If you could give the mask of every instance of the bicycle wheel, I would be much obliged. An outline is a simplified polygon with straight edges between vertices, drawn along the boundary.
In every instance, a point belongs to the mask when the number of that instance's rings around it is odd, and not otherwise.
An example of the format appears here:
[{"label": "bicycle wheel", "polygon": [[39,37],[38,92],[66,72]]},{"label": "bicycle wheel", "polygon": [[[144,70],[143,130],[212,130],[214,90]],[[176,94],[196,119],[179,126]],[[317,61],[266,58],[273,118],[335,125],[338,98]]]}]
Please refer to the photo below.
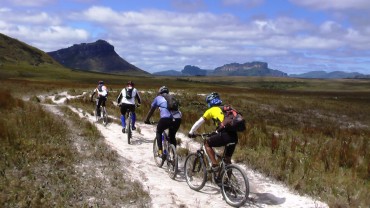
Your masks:
[{"label": "bicycle wheel", "polygon": [[128,118],[127,116],[126,129],[126,133],[128,144],[131,144],[132,133],[131,124],[131,114],[129,114]]},{"label": "bicycle wheel", "polygon": [[221,192],[225,200],[230,206],[237,207],[244,205],[248,199],[249,193],[249,182],[245,172],[239,166],[232,164],[227,166],[225,170],[222,174],[222,179]]},{"label": "bicycle wheel", "polygon": [[207,180],[207,172],[205,163],[202,157],[199,157],[197,153],[193,153],[189,155],[188,155],[185,161],[184,170],[185,174],[185,178],[187,183],[191,189],[198,191],[203,188]]},{"label": "bicycle wheel", "polygon": [[103,124],[106,126],[108,122],[108,115],[105,107],[103,107],[103,113],[102,111],[103,115]]},{"label": "bicycle wheel", "polygon": [[99,121],[99,117],[97,112],[97,108],[95,106],[95,112],[94,110],[95,113],[95,117],[97,123]]},{"label": "bicycle wheel", "polygon": [[159,148],[158,147],[156,138],[154,138],[153,143],[153,152],[154,160],[156,164],[158,167],[162,167],[164,163],[164,161],[160,156],[159,158],[158,151]]},{"label": "bicycle wheel", "polygon": [[168,152],[166,160],[168,171],[168,173],[171,179],[175,179],[176,176],[178,171],[178,157],[175,146],[172,144],[170,144],[168,148]]}]

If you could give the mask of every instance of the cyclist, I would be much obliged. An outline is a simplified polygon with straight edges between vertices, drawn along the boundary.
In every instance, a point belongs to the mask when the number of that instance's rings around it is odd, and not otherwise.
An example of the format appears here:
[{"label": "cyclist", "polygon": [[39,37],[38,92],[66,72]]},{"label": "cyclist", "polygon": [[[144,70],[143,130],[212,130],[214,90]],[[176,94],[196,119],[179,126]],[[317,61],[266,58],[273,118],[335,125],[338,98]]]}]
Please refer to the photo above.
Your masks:
[{"label": "cyclist", "polygon": [[150,118],[156,109],[159,108],[160,112],[160,119],[157,125],[156,132],[156,136],[158,147],[158,156],[163,158],[163,150],[161,136],[163,132],[167,129],[169,129],[169,133],[168,135],[170,144],[173,144],[176,148],[177,142],[175,137],[181,123],[182,114],[179,110],[175,111],[171,111],[166,108],[168,104],[165,98],[165,94],[169,94],[169,90],[165,85],[159,88],[158,94],[152,102],[150,110],[147,115],[144,121],[145,124],[150,124]]},{"label": "cyclist", "polygon": [[[206,140],[204,144],[206,148],[207,153],[212,161],[212,170],[216,172],[218,169],[218,164],[215,158],[215,153],[212,147],[219,147],[227,145],[229,143],[233,143],[237,144],[238,140],[237,132],[234,130],[230,130],[220,127],[220,123],[224,120],[224,115],[221,108],[222,100],[217,92],[213,92],[207,95],[205,100],[208,106],[208,108],[200,119],[194,123],[188,134],[188,137],[193,138],[195,137],[194,132],[207,120],[212,119],[217,127],[216,132]],[[234,152],[236,145],[229,145],[225,150],[225,162],[231,164],[231,158]]]},{"label": "cyclist", "polygon": [[106,86],[104,85],[104,81],[100,81],[99,80],[98,85],[94,90],[92,95],[90,101],[93,102],[93,98],[95,94],[97,94],[97,98],[96,107],[97,116],[100,117],[101,115],[100,105],[101,106],[105,106],[106,101],[108,96],[108,90]]},{"label": "cyclist", "polygon": [[132,81],[128,81],[126,87],[122,89],[118,97],[117,98],[117,102],[120,107],[121,118],[120,116],[122,127],[122,133],[125,133],[126,122],[125,121],[125,116],[128,109],[132,112],[132,130],[136,130],[135,124],[136,120],[135,105],[135,98],[137,101],[139,107],[141,104],[141,98],[139,94],[137,89],[134,87],[134,83]]}]

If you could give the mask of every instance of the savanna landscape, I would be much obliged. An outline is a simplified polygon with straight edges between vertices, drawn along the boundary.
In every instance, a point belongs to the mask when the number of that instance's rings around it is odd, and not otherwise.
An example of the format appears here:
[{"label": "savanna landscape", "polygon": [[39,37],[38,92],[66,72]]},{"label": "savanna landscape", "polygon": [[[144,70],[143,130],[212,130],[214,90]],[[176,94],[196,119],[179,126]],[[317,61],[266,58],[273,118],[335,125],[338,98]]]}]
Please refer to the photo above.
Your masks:
[{"label": "savanna landscape", "polygon": [[[204,94],[215,91],[219,93],[224,103],[230,104],[240,111],[247,120],[247,131],[239,133],[239,143],[233,158],[234,162],[241,163],[287,185],[290,189],[319,199],[332,207],[367,207],[370,203],[370,79],[335,79],[331,80],[257,77],[167,77],[119,75],[75,71],[52,64],[30,65],[19,62],[15,64],[0,64],[0,110],[2,115],[0,125],[1,158],[0,163],[0,204],[4,207],[120,207],[130,206],[139,207],[150,207],[150,198],[148,193],[139,181],[131,180],[125,177],[125,171],[121,164],[126,161],[106,145],[102,136],[95,125],[80,120],[78,116],[66,107],[59,108],[64,116],[57,116],[46,110],[44,106],[53,104],[50,99],[40,99],[48,95],[57,95],[62,92],[84,96],[66,101],[69,105],[82,109],[88,114],[93,114],[94,106],[88,99],[98,80],[104,80],[110,90],[109,101],[107,107],[112,116],[118,118],[119,110],[111,103],[128,80],[132,80],[141,93],[142,105],[137,110],[138,121],[142,121],[148,110],[154,96],[151,92],[156,92],[160,86],[165,85],[178,94],[183,114],[183,121],[179,131],[186,134],[205,109]],[[214,130],[210,122],[209,125],[203,125],[199,131],[206,132]],[[188,154],[183,147],[178,149],[179,154]],[[102,177],[96,177],[96,169],[101,169]],[[90,197],[96,198],[93,203],[89,202]],[[119,122],[112,118],[111,122]],[[108,182],[103,177],[109,178]],[[92,164],[87,166],[80,164]]]}]

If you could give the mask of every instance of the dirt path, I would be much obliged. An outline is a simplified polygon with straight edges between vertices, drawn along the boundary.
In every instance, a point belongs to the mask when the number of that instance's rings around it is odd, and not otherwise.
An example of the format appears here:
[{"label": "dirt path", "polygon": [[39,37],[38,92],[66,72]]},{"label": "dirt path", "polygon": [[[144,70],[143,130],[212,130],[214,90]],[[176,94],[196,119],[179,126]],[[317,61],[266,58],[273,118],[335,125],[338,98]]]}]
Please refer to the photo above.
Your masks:
[{"label": "dirt path", "polygon": [[[137,127],[141,129],[141,132],[133,131],[132,145],[129,145],[121,131],[121,126],[114,123],[109,123],[106,127],[100,123],[95,121],[95,117],[88,115],[83,115],[82,111],[71,107],[71,109],[83,117],[94,123],[105,138],[108,145],[113,149],[117,151],[120,156],[130,161],[127,168],[130,172],[132,180],[140,181],[149,193],[152,200],[152,207],[229,207],[222,198],[219,188],[211,183],[207,183],[205,187],[199,192],[194,191],[189,188],[185,180],[183,173],[183,164],[184,160],[181,160],[179,166],[180,172],[177,177],[173,180],[169,178],[164,168],[159,168],[155,165],[152,154],[152,149],[155,132],[155,126],[147,125],[137,121]],[[265,177],[259,173],[244,167],[249,178],[250,186],[250,196],[253,202],[246,203],[245,207],[282,207],[286,208],[309,207],[328,207],[326,204],[308,197],[300,195],[291,191],[285,186]],[[183,142],[183,146],[187,145],[192,146],[196,145],[182,133],[176,134]],[[57,104],[63,104],[64,100],[62,99],[54,102]],[[73,98],[68,95],[68,99]]]}]

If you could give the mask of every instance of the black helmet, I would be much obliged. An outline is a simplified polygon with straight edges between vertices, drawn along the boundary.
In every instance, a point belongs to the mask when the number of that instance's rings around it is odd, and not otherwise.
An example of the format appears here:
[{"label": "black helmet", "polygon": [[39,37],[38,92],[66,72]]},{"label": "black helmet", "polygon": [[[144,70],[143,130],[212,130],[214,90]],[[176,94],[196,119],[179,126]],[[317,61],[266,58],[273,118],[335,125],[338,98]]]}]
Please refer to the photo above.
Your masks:
[{"label": "black helmet", "polygon": [[207,95],[205,100],[209,108],[210,107],[215,106],[215,105],[218,106],[222,104],[222,99],[221,101],[219,94],[217,92],[213,92],[211,93],[208,95]]},{"label": "black helmet", "polygon": [[168,94],[169,93],[169,89],[165,86],[161,86],[163,87],[160,87],[158,93],[160,94],[167,93]]},{"label": "black helmet", "polygon": [[134,87],[134,83],[132,81],[128,81],[127,84],[128,85],[132,86],[133,87]]},{"label": "black helmet", "polygon": [[100,84],[104,84],[104,81],[101,80],[97,83]]}]

